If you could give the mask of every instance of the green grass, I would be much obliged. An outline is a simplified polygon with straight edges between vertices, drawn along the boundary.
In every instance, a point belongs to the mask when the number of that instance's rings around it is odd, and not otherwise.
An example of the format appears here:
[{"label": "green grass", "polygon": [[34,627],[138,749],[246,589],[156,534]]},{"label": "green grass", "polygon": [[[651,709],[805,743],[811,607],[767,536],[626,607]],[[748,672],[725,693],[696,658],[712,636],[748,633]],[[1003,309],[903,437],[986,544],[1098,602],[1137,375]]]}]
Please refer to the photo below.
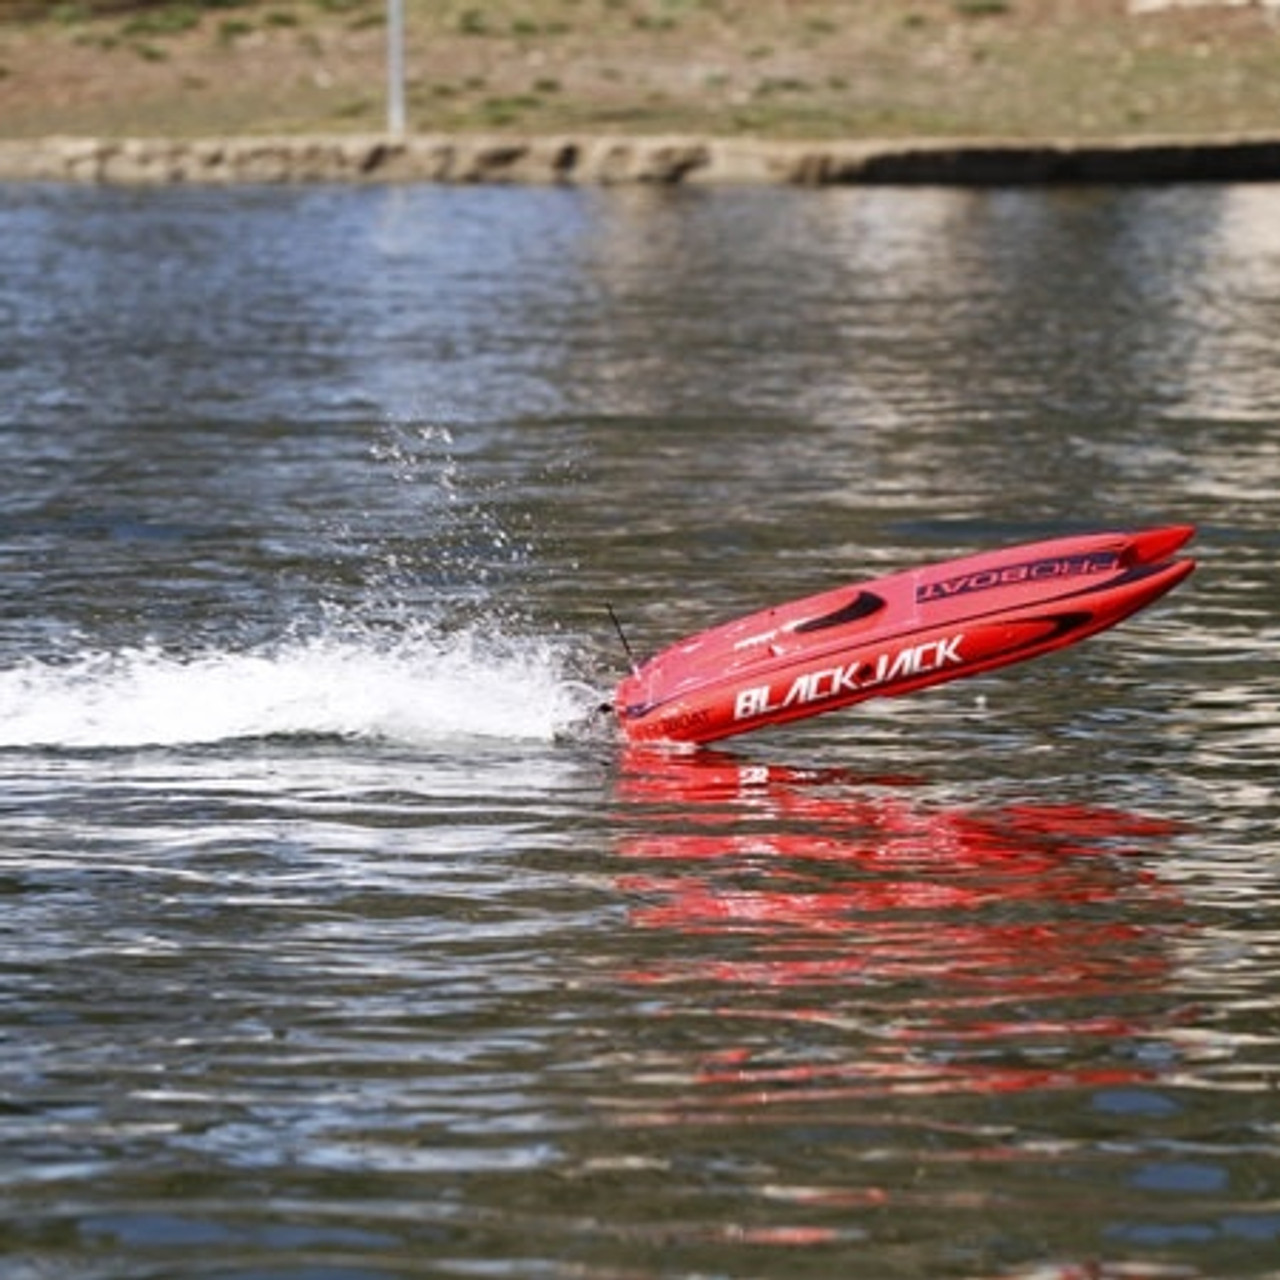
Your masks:
[{"label": "green grass", "polygon": [[193,3],[178,3],[163,6],[136,14],[121,25],[121,34],[127,37],[160,37],[180,34],[194,29],[199,25],[202,15],[200,9]]}]

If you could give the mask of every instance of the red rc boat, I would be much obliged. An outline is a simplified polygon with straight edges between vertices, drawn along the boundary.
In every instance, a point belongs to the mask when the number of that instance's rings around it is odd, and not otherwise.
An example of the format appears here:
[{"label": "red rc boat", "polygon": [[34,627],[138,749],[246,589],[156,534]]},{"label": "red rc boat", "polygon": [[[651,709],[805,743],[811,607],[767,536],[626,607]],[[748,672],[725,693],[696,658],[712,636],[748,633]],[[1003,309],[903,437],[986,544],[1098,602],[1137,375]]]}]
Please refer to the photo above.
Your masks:
[{"label": "red rc boat", "polygon": [[894,574],[865,583],[847,585],[722,624],[680,642],[635,668],[615,689],[614,708],[626,737],[633,742],[660,741],[699,744],[841,708],[875,696],[896,696],[1054,651],[1113,626],[1173,588],[1195,568],[1193,560],[1171,558],[1194,534],[1193,526],[1176,525],[1131,532],[1102,532],[1021,545]]}]

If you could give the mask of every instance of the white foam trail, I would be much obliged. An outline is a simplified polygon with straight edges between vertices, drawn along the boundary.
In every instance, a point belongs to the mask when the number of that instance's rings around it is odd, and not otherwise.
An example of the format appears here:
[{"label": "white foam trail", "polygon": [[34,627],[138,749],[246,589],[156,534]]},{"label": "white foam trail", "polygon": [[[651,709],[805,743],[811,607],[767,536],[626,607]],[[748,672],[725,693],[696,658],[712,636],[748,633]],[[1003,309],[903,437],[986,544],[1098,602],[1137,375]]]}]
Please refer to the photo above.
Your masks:
[{"label": "white foam trail", "polygon": [[384,642],[364,636],[296,641],[269,650],[207,653],[183,658],[152,649],[82,654],[67,663],[31,662],[0,672],[0,747],[127,747],[210,743],[232,739],[276,736],[342,735],[423,744],[458,736],[547,741],[581,719],[592,703],[591,692],[567,677],[563,657],[549,644],[538,640],[494,641],[464,634],[444,638],[419,636]]}]

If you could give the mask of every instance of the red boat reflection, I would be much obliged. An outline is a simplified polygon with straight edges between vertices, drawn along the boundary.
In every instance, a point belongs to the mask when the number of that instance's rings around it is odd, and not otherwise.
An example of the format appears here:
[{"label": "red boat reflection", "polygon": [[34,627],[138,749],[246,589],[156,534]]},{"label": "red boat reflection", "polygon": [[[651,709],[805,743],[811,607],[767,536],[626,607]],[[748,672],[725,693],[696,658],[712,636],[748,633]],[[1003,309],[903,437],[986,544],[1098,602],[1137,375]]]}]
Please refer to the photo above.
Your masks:
[{"label": "red boat reflection", "polygon": [[[688,997],[714,1003],[722,1024],[736,1020],[742,1044],[720,1045],[702,1058],[696,1076],[702,1083],[739,1087],[743,1104],[759,1105],[763,1092],[784,1089],[787,1097],[914,1092],[989,1092],[1134,1082],[1152,1077],[1139,1052],[1098,1053],[1098,1045],[1156,1035],[1146,1011],[1170,975],[1169,933],[1178,917],[1176,899],[1148,862],[1180,829],[1176,823],[1110,808],[1070,804],[951,805],[939,802],[932,788],[910,778],[774,768],[708,752],[682,757],[637,749],[625,758],[617,789],[626,819],[618,853],[634,865],[619,882],[635,902],[628,915],[633,928],[671,934],[674,943],[626,977],[670,994],[672,1012]],[[781,1055],[774,1037],[779,1023],[842,1028],[849,1034],[816,1056]]]}]

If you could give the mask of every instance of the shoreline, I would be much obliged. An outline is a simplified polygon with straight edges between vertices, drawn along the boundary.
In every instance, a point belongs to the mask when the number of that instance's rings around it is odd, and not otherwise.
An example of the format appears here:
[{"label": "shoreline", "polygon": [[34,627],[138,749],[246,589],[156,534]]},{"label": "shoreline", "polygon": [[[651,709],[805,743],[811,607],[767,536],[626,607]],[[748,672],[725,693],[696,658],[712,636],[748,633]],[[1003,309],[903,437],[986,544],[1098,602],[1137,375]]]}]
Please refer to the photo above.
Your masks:
[{"label": "shoreline", "polygon": [[40,139],[0,139],[0,182],[93,184],[130,186],[327,183],[331,182],[568,185],[947,185],[952,186],[1099,185],[1280,181],[1280,136],[1053,139],[1029,142],[997,139],[793,141],[686,135],[511,135],[494,133],[447,135],[324,134],[190,138],[51,137]]}]

